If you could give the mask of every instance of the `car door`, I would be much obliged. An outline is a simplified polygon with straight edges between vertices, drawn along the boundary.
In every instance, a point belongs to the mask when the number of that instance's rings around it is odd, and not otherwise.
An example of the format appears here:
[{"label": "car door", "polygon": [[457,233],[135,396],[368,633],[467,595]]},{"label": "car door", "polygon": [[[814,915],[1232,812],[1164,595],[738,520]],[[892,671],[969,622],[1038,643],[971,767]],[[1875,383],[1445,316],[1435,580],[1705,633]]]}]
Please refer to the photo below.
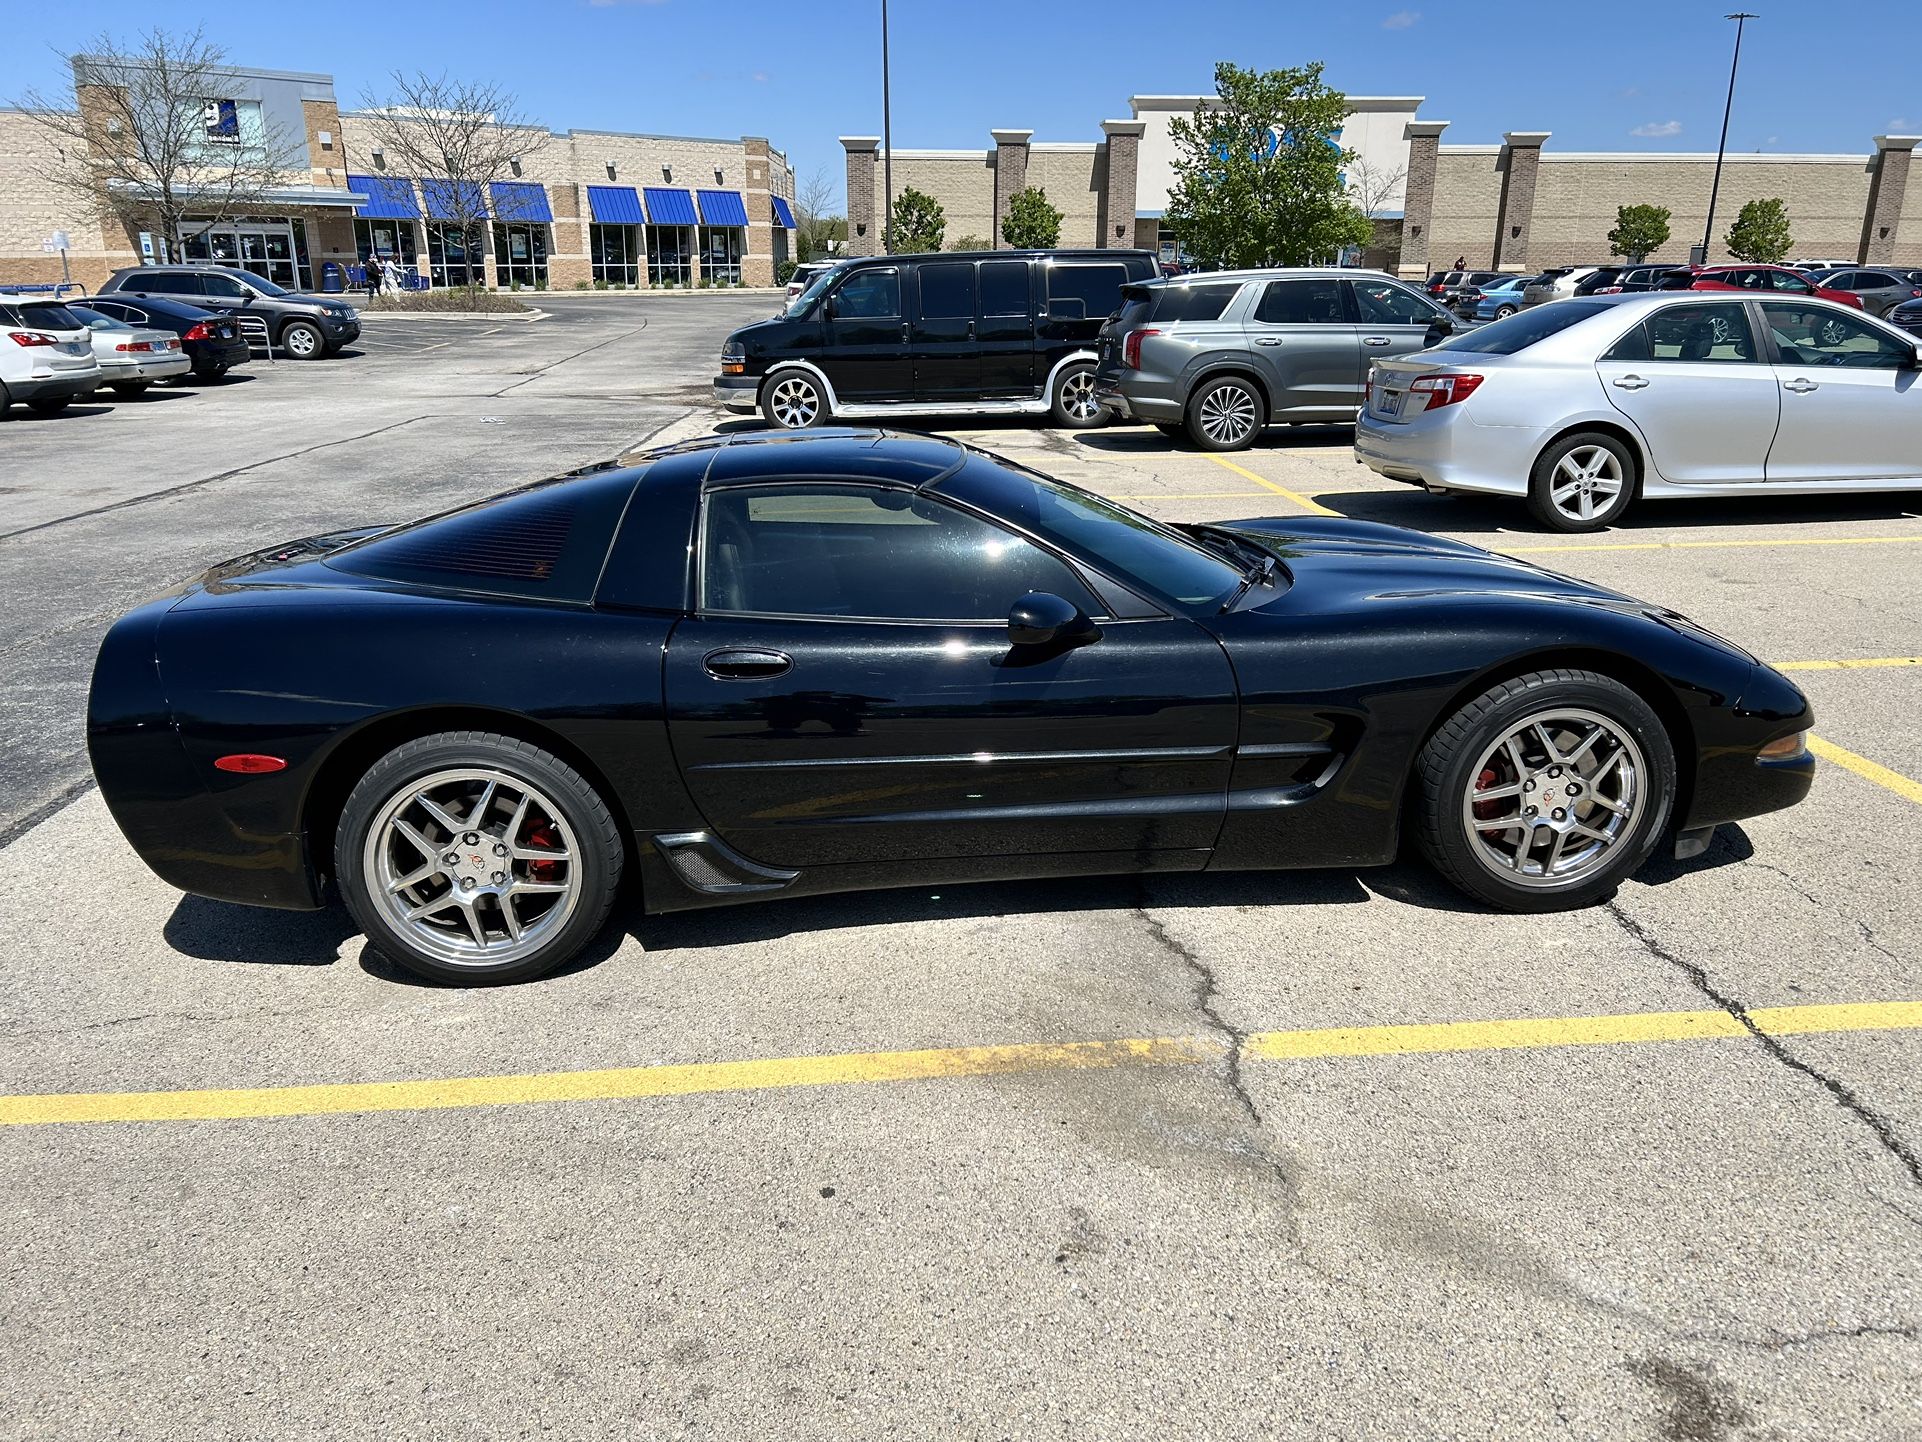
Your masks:
[{"label": "car door", "polygon": [[1597,368],[1607,400],[1638,427],[1659,477],[1678,485],[1718,485],[1762,482],[1781,406],[1775,376],[1760,354],[1746,301],[1731,297],[1665,306],[1650,313],[1597,360]]},{"label": "car door", "polygon": [[899,266],[864,267],[846,274],[826,300],[826,344],[818,360],[839,399],[858,401],[907,401],[914,396],[914,381],[902,293],[903,279]]},{"label": "car door", "polygon": [[[1142,866],[1200,865],[1221,824],[1237,723],[1234,680],[1218,642],[1184,617],[1114,620],[1074,565],[1035,543],[972,512],[902,487],[786,480],[716,488],[704,500],[698,612],[673,630],[664,667],[671,746],[706,824],[741,855],[768,867],[875,866],[904,861],[1075,853],[1126,855]],[[1010,646],[1007,610],[1031,590],[1063,596],[1099,620],[1100,638],[1066,650]]]},{"label": "car door", "polygon": [[1284,420],[1299,414],[1353,414],[1360,409],[1365,368],[1357,328],[1349,311],[1340,277],[1329,276],[1280,279],[1267,282],[1243,326],[1244,337],[1271,399],[1271,420]]},{"label": "car door", "polygon": [[230,276],[208,273],[202,273],[196,276],[201,294],[196,303],[231,314],[238,314],[248,311],[250,302],[256,298],[254,291]]},{"label": "car door", "polygon": [[1922,373],[1916,366],[1914,345],[1859,317],[1825,304],[1771,299],[1760,306],[1771,354],[1771,372],[1780,390],[1780,420],[1766,461],[1770,481],[1865,481],[1922,479]]},{"label": "car door", "polygon": [[914,276],[910,348],[915,398],[920,401],[973,399],[979,394],[982,372],[981,359],[976,343],[976,264],[971,261],[940,262],[928,260],[911,267]]},{"label": "car door", "polygon": [[1026,259],[980,262],[978,269],[975,350],[980,370],[979,393],[983,399],[1035,396],[1041,379],[1035,372],[1032,264]]},{"label": "car door", "polygon": [[[1387,279],[1359,278],[1344,282],[1350,287],[1359,322],[1358,333],[1364,382],[1368,364],[1378,358],[1412,353],[1428,346],[1431,329],[1438,326],[1450,334],[1458,327],[1459,322],[1412,291]],[[1362,400],[1358,392],[1356,402],[1358,408]]]}]

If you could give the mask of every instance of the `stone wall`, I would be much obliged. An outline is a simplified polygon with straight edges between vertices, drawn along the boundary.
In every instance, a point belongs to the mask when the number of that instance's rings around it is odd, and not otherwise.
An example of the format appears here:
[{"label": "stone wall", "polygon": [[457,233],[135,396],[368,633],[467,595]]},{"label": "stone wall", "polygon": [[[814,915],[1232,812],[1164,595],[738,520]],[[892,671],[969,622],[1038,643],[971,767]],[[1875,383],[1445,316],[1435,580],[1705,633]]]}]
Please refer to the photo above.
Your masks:
[{"label": "stone wall", "polygon": [[[1437,153],[1431,213],[1423,227],[1428,236],[1427,261],[1431,272],[1451,268],[1457,257],[1464,257],[1469,268],[1487,268],[1493,265],[1496,231],[1499,219],[1502,179],[1500,147],[1443,147]],[[1409,212],[1405,222],[1423,223],[1421,217]]]},{"label": "stone wall", "polygon": [[1030,151],[1026,185],[1044,190],[1049,201],[1063,215],[1058,244],[1063,247],[1094,247],[1100,245],[1100,185],[1105,176],[1105,153],[1095,145],[1073,146],[1033,146]]}]

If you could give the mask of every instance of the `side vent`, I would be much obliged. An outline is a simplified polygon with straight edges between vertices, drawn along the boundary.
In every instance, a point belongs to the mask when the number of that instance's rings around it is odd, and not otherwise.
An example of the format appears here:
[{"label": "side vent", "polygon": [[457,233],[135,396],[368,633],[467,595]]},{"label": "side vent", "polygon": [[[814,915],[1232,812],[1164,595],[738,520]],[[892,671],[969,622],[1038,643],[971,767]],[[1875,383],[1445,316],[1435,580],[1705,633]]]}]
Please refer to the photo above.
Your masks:
[{"label": "side vent", "polygon": [[745,859],[707,831],[655,835],[652,839],[666,857],[679,878],[692,889],[706,894],[733,894],[778,891],[799,877],[799,871],[770,868]]}]

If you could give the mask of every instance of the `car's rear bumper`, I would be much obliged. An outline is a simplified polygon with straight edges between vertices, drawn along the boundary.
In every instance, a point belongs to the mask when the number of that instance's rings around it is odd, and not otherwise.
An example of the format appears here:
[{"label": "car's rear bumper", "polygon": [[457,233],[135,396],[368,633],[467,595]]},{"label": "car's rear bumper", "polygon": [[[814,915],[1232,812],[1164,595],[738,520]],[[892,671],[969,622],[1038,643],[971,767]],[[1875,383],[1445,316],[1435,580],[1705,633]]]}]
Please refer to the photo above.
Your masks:
[{"label": "car's rear bumper", "polygon": [[1436,490],[1462,491],[1523,497],[1528,493],[1530,473],[1546,432],[1530,427],[1476,426],[1458,405],[1393,424],[1364,413],[1357,417],[1354,458],[1387,478]]},{"label": "car's rear bumper", "polygon": [[1124,376],[1097,375],[1095,400],[1117,417],[1164,424],[1179,422],[1185,414],[1185,399],[1172,388],[1130,372]]},{"label": "car's rear bumper", "polygon": [[187,352],[191,367],[218,366],[230,367],[248,363],[251,359],[251,351],[246,341],[238,336],[231,340],[192,342],[187,343]]},{"label": "car's rear bumper", "polygon": [[6,390],[15,401],[70,399],[89,394],[100,386],[103,380],[103,372],[97,367],[85,371],[57,372],[50,375],[6,380]]},{"label": "car's rear bumper", "polygon": [[743,413],[751,413],[757,409],[760,378],[749,376],[724,376],[715,377],[712,382],[713,401],[727,410]]},{"label": "car's rear bumper", "polygon": [[102,362],[103,384],[122,384],[134,381],[158,381],[187,373],[191,367],[191,360],[183,350],[173,350],[162,354],[142,358],[131,356],[116,359],[113,363]]}]

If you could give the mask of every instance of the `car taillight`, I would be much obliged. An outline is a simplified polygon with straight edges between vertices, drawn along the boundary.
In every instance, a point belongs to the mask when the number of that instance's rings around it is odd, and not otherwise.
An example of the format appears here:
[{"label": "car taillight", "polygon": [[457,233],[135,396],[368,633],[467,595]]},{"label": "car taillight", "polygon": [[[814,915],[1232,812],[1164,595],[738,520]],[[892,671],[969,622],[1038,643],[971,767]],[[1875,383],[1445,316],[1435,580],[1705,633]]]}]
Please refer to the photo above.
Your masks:
[{"label": "car taillight", "polygon": [[1425,397],[1424,411],[1431,410],[1462,402],[1477,389],[1485,377],[1479,374],[1450,373],[1425,375],[1414,380],[1409,387],[1410,393],[1419,393]]},{"label": "car taillight", "polygon": [[1622,293],[1623,289],[1620,285],[1609,285],[1611,286],[1600,287],[1593,293],[1597,294],[1615,294]]},{"label": "car taillight", "polygon": [[147,353],[153,350],[152,344],[144,341],[137,342],[124,342],[116,345],[116,352],[126,352]]},{"label": "car taillight", "polygon": [[1147,337],[1162,334],[1157,328],[1137,328],[1126,333],[1123,340],[1121,364],[1125,367],[1138,370],[1142,367],[1140,357],[1142,341]]},{"label": "car taillight", "polygon": [[1364,385],[1363,408],[1367,409],[1372,405],[1373,394],[1378,382],[1378,373],[1376,367],[1371,364],[1366,374]]},{"label": "car taillight", "polygon": [[46,333],[34,331],[15,331],[9,333],[9,337],[14,343],[23,347],[49,347],[60,343],[57,337]]},{"label": "car taillight", "polygon": [[205,321],[193,325],[188,331],[183,334],[182,339],[188,341],[207,341],[213,338],[209,325]]}]

